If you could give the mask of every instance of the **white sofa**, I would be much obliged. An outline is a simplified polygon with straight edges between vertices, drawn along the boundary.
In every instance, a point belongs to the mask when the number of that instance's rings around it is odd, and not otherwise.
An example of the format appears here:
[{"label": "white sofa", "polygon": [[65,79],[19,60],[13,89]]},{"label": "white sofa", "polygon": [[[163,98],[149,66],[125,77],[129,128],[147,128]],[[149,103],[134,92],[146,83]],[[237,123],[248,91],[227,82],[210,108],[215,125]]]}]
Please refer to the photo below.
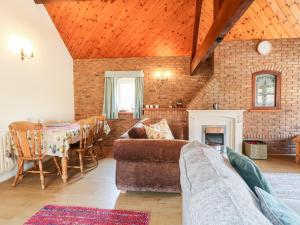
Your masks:
[{"label": "white sofa", "polygon": [[[180,164],[181,182],[183,201],[183,225],[270,225],[271,223],[262,213],[257,198],[244,181],[234,169],[226,157],[208,146],[202,144],[198,142],[193,142],[183,147],[180,158]],[[299,212],[299,203],[294,201],[285,202],[291,207],[295,209]]]}]

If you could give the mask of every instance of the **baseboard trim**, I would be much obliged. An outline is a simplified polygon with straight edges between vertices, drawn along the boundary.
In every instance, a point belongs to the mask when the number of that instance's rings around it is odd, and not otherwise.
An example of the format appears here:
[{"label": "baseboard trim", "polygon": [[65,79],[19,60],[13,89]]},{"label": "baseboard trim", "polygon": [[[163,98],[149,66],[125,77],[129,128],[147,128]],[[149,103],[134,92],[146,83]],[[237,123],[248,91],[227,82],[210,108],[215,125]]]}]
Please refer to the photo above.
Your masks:
[{"label": "baseboard trim", "polygon": [[267,155],[274,156],[296,156],[296,154],[269,154]]}]

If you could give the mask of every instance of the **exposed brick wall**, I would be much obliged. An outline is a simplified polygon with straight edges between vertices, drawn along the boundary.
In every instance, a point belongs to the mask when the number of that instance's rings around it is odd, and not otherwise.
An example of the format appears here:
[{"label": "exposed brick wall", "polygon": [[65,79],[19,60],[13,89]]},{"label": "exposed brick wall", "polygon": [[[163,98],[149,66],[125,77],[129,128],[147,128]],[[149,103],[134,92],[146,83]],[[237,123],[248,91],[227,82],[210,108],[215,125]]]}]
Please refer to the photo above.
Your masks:
[{"label": "exposed brick wall", "polygon": [[252,112],[246,111],[244,115],[244,138],[257,138],[267,141],[269,145],[269,153],[276,154],[285,154],[294,153],[294,146],[291,142],[291,138],[300,133],[300,39],[282,39],[271,41],[273,48],[272,53],[268,56],[262,56],[257,53],[256,48],[259,41],[243,41],[223,42],[216,50],[214,56],[214,74],[192,101],[189,106],[190,109],[211,109],[214,102],[218,103],[221,109],[241,109],[248,110],[251,108],[252,94],[252,73],[261,70],[275,70],[282,73],[281,96],[281,105],[282,111],[278,112]]},{"label": "exposed brick wall", "polygon": [[[75,108],[76,118],[79,119],[90,115],[102,113],[103,99],[104,73],[107,70],[144,70],[145,79],[144,104],[158,104],[161,106],[167,106],[180,98],[184,100],[184,104],[188,104],[192,98],[201,88],[208,78],[212,73],[212,71],[208,69],[203,70],[198,76],[190,76],[189,67],[190,57],[147,57],[145,58],[123,58],[101,59],[82,59],[74,61],[74,82]],[[156,79],[154,75],[156,70],[167,70],[171,72],[171,77],[165,84],[161,85]]]},{"label": "exposed brick wall", "polygon": [[[147,57],[145,58],[123,58],[74,60],[74,85],[75,107],[75,118],[80,119],[85,117],[102,113],[104,88],[104,72],[108,70],[144,70],[144,75],[145,87],[144,94],[144,104],[158,104],[163,108],[173,103],[178,99],[182,99],[186,106],[193,97],[201,88],[212,74],[212,67],[209,65],[196,76],[190,76],[189,65],[190,57]],[[111,144],[114,139],[118,137],[136,121],[129,118],[123,119],[108,122],[112,128],[112,132],[106,139],[106,144]],[[155,79],[155,71],[167,71],[171,71],[171,76],[169,80],[162,85]]]},{"label": "exposed brick wall", "polygon": [[[189,109],[211,109],[213,103],[217,102],[222,109],[242,109],[247,110],[251,109],[252,81],[252,72],[269,69],[280,71],[282,75],[282,82],[281,99],[282,111],[265,113],[259,112],[245,112],[244,127],[244,138],[257,138],[267,141],[269,145],[269,153],[284,154],[294,153],[294,146],[291,142],[291,138],[300,133],[300,39],[282,39],[280,40],[272,40],[273,50],[269,56],[261,56],[256,51],[258,41],[243,41],[223,42],[216,50],[214,56],[214,71],[209,67],[202,69],[200,75],[190,77],[189,72],[189,57],[158,57],[142,58],[75,60],[74,68],[75,111],[77,119],[96,114],[101,114],[102,110],[104,75],[104,70],[144,70],[145,76],[145,104],[158,104],[162,106],[167,106],[181,97],[186,105],[189,101]],[[109,121],[113,130],[106,143],[111,144],[113,140],[135,123],[134,119],[129,118],[115,121]],[[155,70],[169,70],[173,73],[171,79],[162,86],[158,85],[154,75]],[[154,118],[169,115],[151,114]]]}]

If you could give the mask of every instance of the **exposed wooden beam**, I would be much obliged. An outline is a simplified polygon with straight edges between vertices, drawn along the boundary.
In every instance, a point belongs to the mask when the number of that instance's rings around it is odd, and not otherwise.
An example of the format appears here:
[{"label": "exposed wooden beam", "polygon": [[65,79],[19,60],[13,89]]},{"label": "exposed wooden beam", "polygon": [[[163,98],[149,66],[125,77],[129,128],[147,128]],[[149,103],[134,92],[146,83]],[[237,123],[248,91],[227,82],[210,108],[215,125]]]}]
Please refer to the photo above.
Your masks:
[{"label": "exposed wooden beam", "polygon": [[94,1],[92,0],[34,0],[36,4],[44,4],[48,3],[61,2],[65,2],[70,1],[68,2],[75,1]]},{"label": "exposed wooden beam", "polygon": [[202,43],[198,48],[194,57],[191,62],[191,74],[194,74],[197,70],[202,62],[206,60],[212,53],[217,46],[223,39],[225,36],[245,12],[254,0],[224,0],[221,7],[218,12],[212,25]]},{"label": "exposed wooden beam", "polygon": [[221,7],[224,1],[225,0],[214,0],[213,6],[213,10],[214,14],[213,12],[214,18],[215,19],[216,18]]},{"label": "exposed wooden beam", "polygon": [[200,22],[201,12],[203,0],[196,0],[195,14],[194,25],[193,39],[192,46],[192,50],[191,59],[193,59],[195,55],[196,51],[198,38]]}]

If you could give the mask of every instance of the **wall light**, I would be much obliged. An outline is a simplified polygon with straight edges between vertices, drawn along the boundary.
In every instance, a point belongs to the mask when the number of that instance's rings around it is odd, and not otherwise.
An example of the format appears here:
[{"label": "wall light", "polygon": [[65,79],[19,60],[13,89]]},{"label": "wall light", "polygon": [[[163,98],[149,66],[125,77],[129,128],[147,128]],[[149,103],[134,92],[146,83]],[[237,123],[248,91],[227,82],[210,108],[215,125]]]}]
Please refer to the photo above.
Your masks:
[{"label": "wall light", "polygon": [[160,81],[161,83],[165,83],[165,81],[168,81],[171,76],[171,71],[167,70],[168,71],[155,71],[154,75],[157,81]]},{"label": "wall light", "polygon": [[14,52],[21,55],[20,56],[21,60],[30,59],[32,59],[34,56],[33,48],[31,43],[28,41],[22,38],[18,37],[11,37],[10,40],[10,46],[13,52]]}]

